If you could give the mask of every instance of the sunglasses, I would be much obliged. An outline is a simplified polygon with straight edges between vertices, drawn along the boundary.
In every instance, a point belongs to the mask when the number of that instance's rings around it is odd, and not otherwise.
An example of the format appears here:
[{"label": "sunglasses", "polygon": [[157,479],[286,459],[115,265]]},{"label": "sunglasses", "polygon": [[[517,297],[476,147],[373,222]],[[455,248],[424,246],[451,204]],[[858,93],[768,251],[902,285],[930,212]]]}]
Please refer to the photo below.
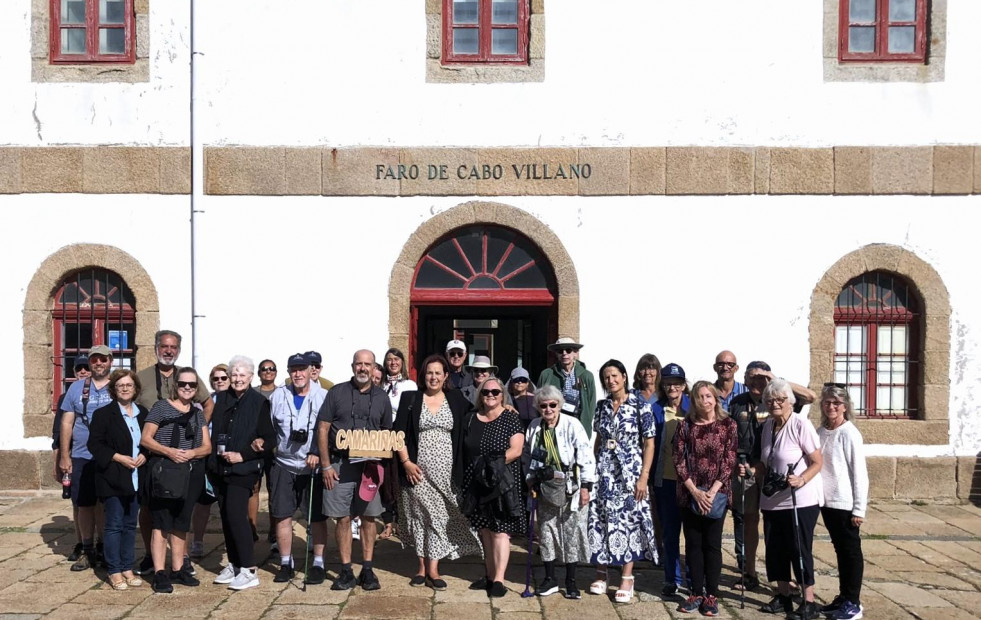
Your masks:
[{"label": "sunglasses", "polygon": [[90,371],[90,369],[88,365],[80,365],[74,368],[77,373],[80,370],[86,371]]},{"label": "sunglasses", "polygon": [[278,368],[274,367],[266,366],[267,367],[262,367],[258,370],[261,372],[276,372]]},{"label": "sunglasses", "polygon": [[213,383],[216,382],[228,381],[230,377],[226,376],[215,376],[210,378]]},{"label": "sunglasses", "polygon": [[554,409],[558,408],[558,403],[556,402],[544,402],[540,404],[540,408],[543,410],[548,409]]},{"label": "sunglasses", "polygon": [[502,394],[502,390],[498,389],[482,389],[481,392],[482,396],[499,396]]},{"label": "sunglasses", "polygon": [[460,350],[451,350],[448,354],[449,357],[463,357],[466,353]]},{"label": "sunglasses", "polygon": [[198,383],[195,381],[177,381],[176,383],[178,388],[190,388],[195,389],[198,387]]},{"label": "sunglasses", "polygon": [[562,354],[569,354],[574,353],[578,351],[578,349],[574,348],[560,348],[562,349],[558,349],[558,352]]},{"label": "sunglasses", "polygon": [[846,389],[848,386],[844,383],[830,382],[826,382],[828,383],[824,383],[823,387],[827,388],[828,387],[835,387],[841,389]]},{"label": "sunglasses", "polygon": [[737,364],[733,362],[716,362],[715,366],[721,368],[734,368]]},{"label": "sunglasses", "polygon": [[521,377],[517,377],[519,378],[515,378],[511,379],[512,383],[528,383],[529,379]]}]

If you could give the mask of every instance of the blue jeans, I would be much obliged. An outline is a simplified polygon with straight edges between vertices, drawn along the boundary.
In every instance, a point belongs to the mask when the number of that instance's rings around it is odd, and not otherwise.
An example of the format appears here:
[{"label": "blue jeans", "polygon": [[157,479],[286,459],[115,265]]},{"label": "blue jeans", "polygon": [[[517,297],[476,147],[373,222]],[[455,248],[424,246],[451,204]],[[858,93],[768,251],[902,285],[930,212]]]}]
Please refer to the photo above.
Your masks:
[{"label": "blue jeans", "polygon": [[663,561],[665,584],[683,585],[680,557],[681,518],[676,495],[676,481],[664,479],[661,487],[654,487],[658,514],[662,528],[662,539],[665,557]]},{"label": "blue jeans", "polygon": [[137,495],[126,497],[104,497],[105,529],[103,542],[104,546],[104,553],[108,574],[114,574],[131,570],[135,560],[135,539],[138,519],[139,505]]}]

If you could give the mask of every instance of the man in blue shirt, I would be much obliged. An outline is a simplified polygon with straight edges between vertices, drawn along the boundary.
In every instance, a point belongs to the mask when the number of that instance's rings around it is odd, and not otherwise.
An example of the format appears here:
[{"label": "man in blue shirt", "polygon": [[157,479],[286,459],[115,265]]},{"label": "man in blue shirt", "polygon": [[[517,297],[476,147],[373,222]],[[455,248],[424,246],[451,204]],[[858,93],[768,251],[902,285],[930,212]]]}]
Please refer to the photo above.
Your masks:
[{"label": "man in blue shirt", "polygon": [[719,391],[721,407],[728,411],[731,400],[736,396],[747,391],[746,385],[734,380],[736,372],[739,368],[734,354],[730,351],[724,350],[717,355],[713,367],[717,375],[717,379],[714,384]]},{"label": "man in blue shirt", "polygon": [[78,514],[78,528],[82,537],[83,553],[71,567],[71,571],[81,571],[93,567],[95,559],[94,541],[96,521],[95,464],[88,449],[89,426],[94,412],[112,400],[108,387],[112,358],[110,349],[103,344],[92,348],[89,353],[90,378],[73,382],[62,403],[62,421],[60,439],[59,466],[62,472],[71,474],[71,497]]}]

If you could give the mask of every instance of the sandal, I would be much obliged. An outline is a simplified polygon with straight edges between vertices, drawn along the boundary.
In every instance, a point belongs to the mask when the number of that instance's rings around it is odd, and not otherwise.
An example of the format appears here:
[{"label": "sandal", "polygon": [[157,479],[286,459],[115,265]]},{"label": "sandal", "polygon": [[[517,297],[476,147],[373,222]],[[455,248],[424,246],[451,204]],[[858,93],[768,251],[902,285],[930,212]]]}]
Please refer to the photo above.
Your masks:
[{"label": "sandal", "polygon": [[[635,578],[632,574],[631,576],[622,576],[620,587],[616,590],[614,600],[619,603],[628,603],[632,601],[634,597],[634,584]],[[624,582],[629,581],[631,585],[629,590],[623,588]]]},{"label": "sandal", "polygon": [[747,573],[741,577],[734,583],[733,588],[738,591],[754,591],[758,588],[760,584],[758,576],[755,574],[751,574]]},{"label": "sandal", "polygon": [[117,580],[110,578],[109,583],[113,590],[121,591],[123,590],[127,590],[129,586],[128,585],[126,579],[119,575],[119,579]]},{"label": "sandal", "polygon": [[392,523],[386,523],[383,531],[379,534],[378,538],[382,540],[386,540],[390,538],[394,533],[394,528]]},{"label": "sandal", "polygon": [[596,569],[596,579],[590,584],[589,589],[590,594],[599,595],[606,594],[608,588],[607,579],[607,573],[606,569]]}]

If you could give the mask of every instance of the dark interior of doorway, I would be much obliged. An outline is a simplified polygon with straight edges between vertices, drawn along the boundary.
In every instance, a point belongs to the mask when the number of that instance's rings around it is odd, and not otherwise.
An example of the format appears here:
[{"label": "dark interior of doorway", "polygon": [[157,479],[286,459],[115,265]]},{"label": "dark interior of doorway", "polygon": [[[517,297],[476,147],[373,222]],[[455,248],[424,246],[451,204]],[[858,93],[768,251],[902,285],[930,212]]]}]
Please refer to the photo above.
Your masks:
[{"label": "dark interior of doorway", "polygon": [[520,366],[528,370],[534,382],[548,363],[547,345],[555,340],[555,318],[551,307],[455,306],[417,306],[418,316],[416,347],[413,357],[415,364],[420,364],[430,353],[445,353],[446,343],[456,335],[461,336],[468,347],[468,362],[476,355],[488,355],[499,368],[502,377],[506,379],[514,367]]}]

